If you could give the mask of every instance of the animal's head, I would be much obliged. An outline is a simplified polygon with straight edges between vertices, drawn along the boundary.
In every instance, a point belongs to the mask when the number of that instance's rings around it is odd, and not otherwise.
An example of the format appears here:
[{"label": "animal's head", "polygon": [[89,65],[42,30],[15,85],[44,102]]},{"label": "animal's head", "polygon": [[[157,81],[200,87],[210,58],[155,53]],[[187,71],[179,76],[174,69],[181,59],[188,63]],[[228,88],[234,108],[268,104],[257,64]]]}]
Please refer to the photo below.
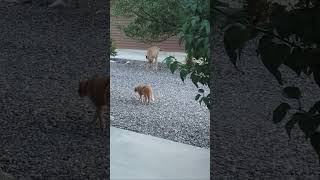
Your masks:
[{"label": "animal's head", "polygon": [[140,84],[138,87],[137,85],[134,89],[134,92],[140,92],[142,87]]},{"label": "animal's head", "polygon": [[146,54],[146,58],[148,63],[152,63],[153,61],[153,59],[149,58]]},{"label": "animal's head", "polygon": [[88,81],[86,80],[82,80],[84,81],[80,81],[79,84],[78,93],[80,97],[82,97],[87,96],[88,90]]},{"label": "animal's head", "polygon": [[138,92],[138,87],[135,87],[134,90],[134,92]]}]

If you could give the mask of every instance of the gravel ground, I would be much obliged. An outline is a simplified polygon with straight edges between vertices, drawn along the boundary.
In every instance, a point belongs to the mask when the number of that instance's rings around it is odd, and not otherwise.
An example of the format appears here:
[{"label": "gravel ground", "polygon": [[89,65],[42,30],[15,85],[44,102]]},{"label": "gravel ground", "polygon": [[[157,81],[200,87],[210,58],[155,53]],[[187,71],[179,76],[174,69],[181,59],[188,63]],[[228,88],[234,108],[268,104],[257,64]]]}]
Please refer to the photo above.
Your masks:
[{"label": "gravel ground", "polygon": [[[111,117],[111,124],[112,126],[137,132],[192,145],[202,147],[209,148],[209,112],[205,106],[200,106],[194,99],[198,89],[189,80],[184,84],[178,75],[174,75],[169,72],[167,68],[162,66],[158,72],[148,71],[142,65],[146,62],[136,61],[131,61],[127,64],[121,59],[111,63]],[[155,103],[148,105],[142,105],[136,98],[133,90],[136,85],[150,83],[153,87],[155,99]]]},{"label": "gravel ground", "polygon": [[[107,165],[109,161],[107,145],[110,137],[96,129],[94,124],[89,124],[95,111],[86,99],[79,98],[77,93],[78,81],[96,73],[105,74],[106,70],[105,56],[107,44],[106,43],[109,35],[105,15],[97,16],[96,24],[92,26],[83,19],[89,17],[75,10],[65,11],[49,10],[45,7],[39,7],[28,5],[17,5],[0,2],[0,47],[0,95],[1,99],[0,108],[0,138],[0,167],[3,171],[13,174],[16,178],[25,180],[30,179],[106,179],[108,171]],[[100,66],[95,62],[101,62]]]},{"label": "gravel ground", "polygon": [[[214,86],[213,90],[214,100],[214,104],[213,112],[211,117],[212,169],[211,173],[215,179],[287,179],[309,179],[315,180],[319,179],[319,166],[316,154],[312,148],[309,142],[305,141],[304,136],[298,127],[295,127],[292,132],[293,136],[290,142],[284,128],[284,124],[274,125],[271,120],[273,111],[275,107],[285,100],[281,95],[281,88],[278,84],[275,79],[263,66],[260,60],[254,54],[255,41],[249,43],[243,55],[240,67],[246,74],[242,75],[235,70],[225,54],[222,42],[221,34],[215,38],[214,55]],[[294,73],[285,68],[281,68],[284,78],[288,85],[296,85],[303,88],[303,103],[306,107],[310,107],[317,99],[311,99],[319,94],[320,90],[313,81],[313,79],[303,80],[307,77],[295,79]]]}]

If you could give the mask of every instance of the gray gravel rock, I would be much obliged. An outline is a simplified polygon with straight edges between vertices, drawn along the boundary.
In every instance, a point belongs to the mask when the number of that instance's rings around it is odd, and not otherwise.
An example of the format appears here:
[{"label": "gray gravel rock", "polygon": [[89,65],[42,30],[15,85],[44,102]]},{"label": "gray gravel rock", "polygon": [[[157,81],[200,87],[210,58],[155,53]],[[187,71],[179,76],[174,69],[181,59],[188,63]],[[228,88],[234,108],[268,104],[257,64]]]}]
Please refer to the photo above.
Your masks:
[{"label": "gray gravel rock", "polygon": [[[213,93],[214,99],[214,106],[211,118],[211,124],[212,164],[211,174],[216,178],[221,177],[230,177],[230,179],[308,179],[316,180],[319,179],[319,170],[318,158],[311,146],[309,142],[305,140],[303,134],[298,127],[294,128],[292,133],[293,137],[289,140],[284,128],[284,123],[277,125],[272,124],[272,112],[277,105],[286,100],[281,95],[281,88],[273,76],[269,73],[255,54],[255,40],[249,43],[243,53],[240,67],[245,74],[238,73],[233,66],[225,53],[222,41],[222,35],[218,35],[214,41],[214,50],[213,56],[215,69]],[[320,89],[314,84],[313,79],[303,78],[293,78],[296,74],[284,67],[281,69],[285,81],[290,85],[295,85],[299,87],[303,87],[303,102],[308,108],[318,99],[312,99],[319,95]]]},{"label": "gray gravel rock", "polygon": [[[209,148],[209,112],[205,106],[200,106],[194,99],[197,93],[197,89],[188,78],[185,85],[177,74],[173,74],[164,66],[157,72],[145,70],[144,62],[138,61],[133,61],[121,60],[117,60],[111,63],[111,115],[113,118],[110,125],[117,127],[170,140],[183,143],[201,147]],[[139,84],[146,84],[151,83],[153,87],[155,99],[155,103],[148,105],[144,105],[139,102],[135,96],[133,89]]]},{"label": "gray gravel rock", "polygon": [[[0,118],[0,164],[2,169],[20,179],[106,179],[106,172],[109,152],[108,147],[109,137],[95,128],[95,124],[90,124],[94,110],[87,100],[79,98],[77,92],[79,80],[97,73],[106,74],[105,54],[107,45],[108,33],[106,22],[101,21],[93,26],[83,21],[86,17],[77,11],[51,10],[45,7],[37,7],[30,5],[16,5],[0,2],[0,47]],[[96,62],[101,62],[102,66],[97,66]]]},{"label": "gray gravel rock", "polygon": [[0,180],[15,180],[15,178],[11,175],[0,170]]}]

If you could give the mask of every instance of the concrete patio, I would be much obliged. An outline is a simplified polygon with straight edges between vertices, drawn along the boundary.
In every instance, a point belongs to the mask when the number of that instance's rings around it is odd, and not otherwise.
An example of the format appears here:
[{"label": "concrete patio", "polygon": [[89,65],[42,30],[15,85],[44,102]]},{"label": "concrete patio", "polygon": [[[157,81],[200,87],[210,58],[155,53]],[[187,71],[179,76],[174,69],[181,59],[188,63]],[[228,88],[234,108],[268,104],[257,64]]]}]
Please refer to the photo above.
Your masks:
[{"label": "concrete patio", "polygon": [[210,150],[179,143],[151,136],[137,133],[113,127],[110,127],[110,179],[113,180],[178,180],[210,180]]}]

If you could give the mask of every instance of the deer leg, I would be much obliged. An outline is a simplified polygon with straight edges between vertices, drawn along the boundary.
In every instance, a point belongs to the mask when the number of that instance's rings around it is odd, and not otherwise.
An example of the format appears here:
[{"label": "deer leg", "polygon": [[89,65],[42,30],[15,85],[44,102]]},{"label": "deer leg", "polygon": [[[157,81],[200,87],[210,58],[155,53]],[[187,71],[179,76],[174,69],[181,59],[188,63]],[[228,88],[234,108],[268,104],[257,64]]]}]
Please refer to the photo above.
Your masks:
[{"label": "deer leg", "polygon": [[101,129],[105,129],[106,127],[104,126],[106,126],[105,122],[103,118],[103,106],[99,106],[97,109],[98,119],[99,117],[99,121],[100,125],[99,123]]},{"label": "deer leg", "polygon": [[95,123],[97,121],[98,117],[98,111],[96,109],[96,113],[94,115],[93,119],[91,123]]},{"label": "deer leg", "polygon": [[156,56],[154,63],[155,61],[155,69],[157,72],[158,68],[158,65],[157,58]]},{"label": "deer leg", "polygon": [[151,103],[150,102],[150,97],[148,95],[147,100],[147,104]]}]

